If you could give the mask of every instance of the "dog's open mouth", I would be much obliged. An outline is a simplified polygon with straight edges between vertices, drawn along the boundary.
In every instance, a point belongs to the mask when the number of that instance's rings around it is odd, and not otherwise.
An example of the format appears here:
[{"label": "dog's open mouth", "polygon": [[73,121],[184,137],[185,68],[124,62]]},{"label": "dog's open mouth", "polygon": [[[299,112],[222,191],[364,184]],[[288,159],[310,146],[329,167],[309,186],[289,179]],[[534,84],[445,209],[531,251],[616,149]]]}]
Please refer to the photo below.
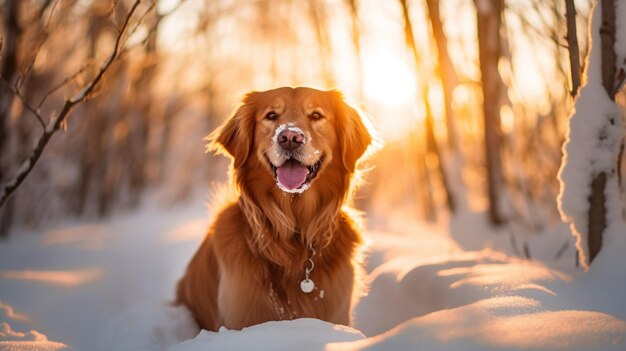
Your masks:
[{"label": "dog's open mouth", "polygon": [[289,193],[301,193],[308,189],[312,180],[317,176],[317,173],[322,164],[322,159],[311,165],[305,165],[294,158],[290,158],[277,168],[270,162],[278,187],[283,191]]}]

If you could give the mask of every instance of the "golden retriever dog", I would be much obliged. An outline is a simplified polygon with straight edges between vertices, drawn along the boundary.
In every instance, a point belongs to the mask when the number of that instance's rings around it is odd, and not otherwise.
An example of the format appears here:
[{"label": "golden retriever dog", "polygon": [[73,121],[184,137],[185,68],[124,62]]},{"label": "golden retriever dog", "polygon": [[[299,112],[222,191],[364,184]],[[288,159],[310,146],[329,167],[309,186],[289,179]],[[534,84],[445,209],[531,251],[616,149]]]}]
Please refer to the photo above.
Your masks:
[{"label": "golden retriever dog", "polygon": [[350,201],[358,161],[372,142],[372,135],[358,112],[344,102],[342,95],[336,91],[321,91],[309,88],[284,88],[247,94],[234,114],[219,128],[209,136],[209,150],[231,156],[231,181],[239,196],[219,211],[204,240],[178,284],[176,302],[189,308],[201,328],[216,331],[222,326],[231,329],[239,329],[264,322],[308,317],[349,326],[352,300],[358,289],[359,266],[356,258],[362,241],[358,228],[358,221],[346,205]]}]

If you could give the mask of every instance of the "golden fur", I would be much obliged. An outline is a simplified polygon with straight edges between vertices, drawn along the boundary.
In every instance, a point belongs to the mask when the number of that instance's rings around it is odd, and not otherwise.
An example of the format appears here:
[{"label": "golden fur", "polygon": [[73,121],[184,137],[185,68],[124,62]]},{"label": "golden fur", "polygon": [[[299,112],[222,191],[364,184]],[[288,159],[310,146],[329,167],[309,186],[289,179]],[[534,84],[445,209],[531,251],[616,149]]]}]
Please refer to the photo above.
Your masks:
[{"label": "golden fur", "polygon": [[[204,241],[189,264],[185,274],[178,284],[176,303],[187,305],[201,328],[216,331],[222,325],[230,329],[238,329],[268,321],[312,317],[339,324],[349,325],[352,299],[359,288],[355,284],[359,270],[356,259],[361,239],[356,221],[343,206],[350,201],[356,164],[371,143],[372,137],[358,112],[346,104],[339,92],[287,87],[268,91],[248,93],[231,118],[209,136],[209,149],[232,157],[231,172],[232,182],[239,194],[238,198],[219,211]],[[280,190],[274,177],[269,154],[273,149],[272,137],[280,123],[297,126],[307,133],[307,142],[302,146],[307,164],[322,163],[308,190],[298,194],[287,194]],[[301,291],[300,286],[309,257],[309,244],[315,249],[315,269],[310,274],[317,288],[308,294]],[[275,112],[278,117],[270,120],[268,112]]]}]

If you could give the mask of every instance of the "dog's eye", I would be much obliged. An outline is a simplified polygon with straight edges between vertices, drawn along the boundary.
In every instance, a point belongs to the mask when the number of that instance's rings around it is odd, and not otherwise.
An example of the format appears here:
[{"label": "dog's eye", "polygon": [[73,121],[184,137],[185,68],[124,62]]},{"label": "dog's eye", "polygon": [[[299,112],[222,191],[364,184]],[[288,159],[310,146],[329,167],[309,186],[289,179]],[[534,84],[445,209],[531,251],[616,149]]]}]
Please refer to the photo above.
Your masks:
[{"label": "dog's eye", "polygon": [[314,120],[318,120],[323,118],[323,115],[319,112],[313,112],[310,116],[311,119]]},{"label": "dog's eye", "polygon": [[268,112],[265,116],[265,119],[270,120],[274,120],[278,118],[279,116],[277,112],[271,111],[272,112]]}]

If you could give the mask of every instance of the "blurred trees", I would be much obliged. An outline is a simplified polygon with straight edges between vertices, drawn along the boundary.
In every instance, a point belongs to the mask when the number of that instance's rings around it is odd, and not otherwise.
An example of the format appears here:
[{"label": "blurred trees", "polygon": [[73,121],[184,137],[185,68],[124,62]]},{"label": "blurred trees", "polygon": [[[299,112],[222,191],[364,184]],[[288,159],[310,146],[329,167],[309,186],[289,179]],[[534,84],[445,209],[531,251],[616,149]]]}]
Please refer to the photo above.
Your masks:
[{"label": "blurred trees", "polygon": [[[0,114],[0,182],[2,194],[20,186],[0,209],[1,219],[0,234],[6,234],[13,221],[21,225],[34,225],[41,221],[72,215],[106,215],[116,208],[137,205],[144,190],[157,181],[168,181],[161,167],[169,153],[168,145],[171,140],[173,120],[182,110],[185,91],[164,91],[158,75],[160,67],[157,36],[159,24],[169,13],[159,12],[154,1],[117,1],[113,2],[56,0],[28,2],[8,0],[3,2]],[[202,152],[201,135],[210,132],[206,124],[200,123],[194,128],[202,130],[195,144],[201,156]],[[63,130],[63,135],[51,138],[58,129]],[[32,167],[34,172],[26,178]]]},{"label": "blurred trees", "polygon": [[[417,69],[420,83],[427,85],[427,93],[417,97],[416,103],[424,106],[423,118],[414,133],[430,144],[438,145],[437,157],[429,157],[430,148],[417,147],[415,151],[418,162],[415,185],[418,197],[425,218],[431,218],[450,203],[449,193],[461,203],[467,195],[470,208],[486,207],[490,222],[514,233],[526,228],[536,233],[558,219],[555,202],[558,186],[556,175],[561,156],[560,150],[570,99],[567,95],[569,76],[564,68],[567,57],[565,34],[566,23],[564,3],[532,1],[464,1],[399,1],[404,25],[421,10],[426,13],[427,25],[416,19],[420,26],[412,29],[412,33],[429,32],[430,40],[417,44],[407,37],[409,55],[417,56],[421,62]],[[522,86],[528,65],[540,65],[545,79],[536,80],[532,91]],[[431,159],[448,179],[434,182],[428,168],[418,163]],[[590,1],[582,4],[582,15],[578,16],[579,27],[585,28]],[[545,91],[545,99],[532,101],[527,98],[538,91]],[[582,40],[582,57],[586,52],[586,41]],[[376,161],[389,156],[386,149]],[[374,173],[386,173],[380,165]],[[468,25],[474,22],[474,31]],[[429,202],[420,198],[435,199]],[[455,151],[455,144],[461,147]],[[467,20],[473,15],[474,21]]]},{"label": "blurred trees", "polygon": [[[65,98],[60,107],[60,112],[50,114],[48,122],[44,121],[45,117],[41,115],[39,109],[32,106],[27,95],[22,95],[21,89],[22,81],[30,78],[30,68],[22,74],[14,86],[9,88],[10,93],[20,98],[22,106],[35,116],[41,124],[42,130],[40,134],[35,140],[35,145],[25,161],[21,164],[13,177],[3,185],[0,195],[0,207],[4,204],[9,197],[22,183],[34,168],[52,137],[60,128],[66,129],[68,117],[74,108],[88,99],[108,73],[109,68],[115,63],[121,53],[124,39],[132,17],[140,2],[135,0],[128,14],[124,18],[120,27],[114,36],[114,43],[111,52],[106,59],[87,82],[70,98]],[[38,106],[42,105],[55,89],[47,91]],[[35,47],[35,55],[39,54],[40,48]],[[30,67],[36,63],[34,57]]]},{"label": "blurred trees", "polygon": [[[224,179],[224,160],[205,157],[201,139],[224,119],[241,93],[284,85],[306,85],[325,89],[338,87],[371,114],[380,126],[398,125],[384,149],[370,162],[375,165],[363,190],[372,197],[358,199],[373,217],[385,220],[391,212],[400,210],[432,219],[452,210],[486,209],[492,223],[537,231],[559,219],[554,201],[558,188],[556,174],[560,161],[568,107],[571,102],[567,64],[565,3],[533,0],[404,0],[382,4],[374,0],[316,1],[215,0],[157,1],[143,0],[133,19],[121,53],[90,100],[76,107],[64,127],[68,130],[51,141],[42,160],[12,199],[0,211],[5,224],[10,218],[22,225],[67,215],[100,216],[139,204],[146,193],[170,199],[194,195],[196,186],[210,179]],[[130,0],[113,2],[64,0],[2,1],[2,93],[0,97],[0,183],[5,183],[28,155],[41,124],[13,90],[18,82],[26,102],[45,119],[59,111],[65,98],[74,96],[97,72],[111,50],[124,16],[133,4]],[[394,66],[406,63],[412,73],[412,96],[407,102],[380,101],[371,77],[390,75]],[[584,32],[590,0],[577,0],[579,33]],[[385,53],[395,60],[376,66],[371,63]],[[529,67],[543,71],[541,79],[529,80]],[[580,35],[580,57],[584,57],[588,46],[585,37]],[[392,83],[381,90],[398,91]]]}]

